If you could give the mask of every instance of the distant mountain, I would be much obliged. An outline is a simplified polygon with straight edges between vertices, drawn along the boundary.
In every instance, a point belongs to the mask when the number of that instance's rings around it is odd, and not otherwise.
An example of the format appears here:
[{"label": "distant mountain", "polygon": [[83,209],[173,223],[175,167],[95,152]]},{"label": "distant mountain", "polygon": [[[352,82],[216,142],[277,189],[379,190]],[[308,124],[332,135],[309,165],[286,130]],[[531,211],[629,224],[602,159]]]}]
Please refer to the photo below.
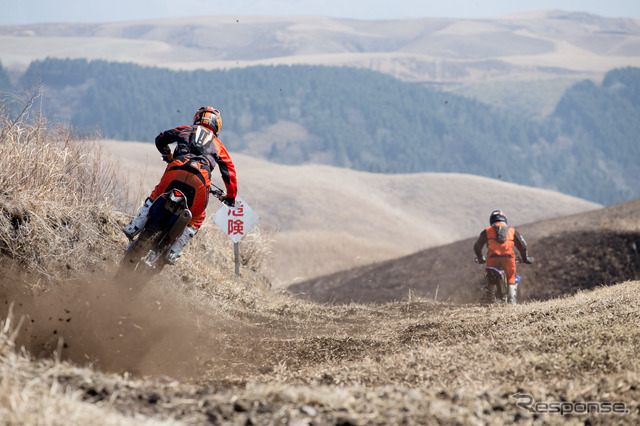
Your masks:
[{"label": "distant mountain", "polygon": [[[605,204],[638,198],[638,170],[635,92],[624,93],[601,81],[611,69],[625,70],[621,84],[626,88],[636,78],[633,70],[640,68],[640,21],[557,11],[539,12],[483,19],[412,19],[369,21],[315,17],[210,17],[86,24],[51,24],[0,26],[1,60],[15,87],[25,72],[20,89],[32,87],[43,77],[45,84],[43,107],[49,118],[69,122],[84,130],[99,128],[107,137],[149,141],[158,130],[184,122],[200,104],[215,103],[224,112],[224,137],[238,151],[287,164],[320,163],[371,171],[396,173],[434,171],[471,173],[556,190]],[[616,72],[607,78],[618,80]]]},{"label": "distant mountain", "polygon": [[211,16],[157,20],[83,24],[46,24],[11,26],[0,26],[0,41],[6,67],[25,69],[33,61],[49,57],[99,59],[184,70],[207,69],[227,69],[259,65],[291,65],[296,64],[357,67],[382,72],[402,80],[442,85],[475,83],[492,80],[530,80],[562,76],[598,77],[610,69],[628,66],[640,66],[640,20],[612,18],[556,10],[481,19],[451,19],[435,18],[380,20],[373,21],[319,17],[257,17]]}]

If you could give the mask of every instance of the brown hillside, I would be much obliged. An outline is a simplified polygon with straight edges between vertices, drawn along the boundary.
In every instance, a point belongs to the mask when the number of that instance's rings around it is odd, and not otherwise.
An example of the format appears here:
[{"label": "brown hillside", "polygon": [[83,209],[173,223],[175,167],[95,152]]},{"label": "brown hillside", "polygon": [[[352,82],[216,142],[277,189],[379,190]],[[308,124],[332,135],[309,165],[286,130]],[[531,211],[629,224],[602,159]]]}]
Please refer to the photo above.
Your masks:
[{"label": "brown hillside", "polygon": [[[44,353],[35,361],[15,348],[11,336],[18,320],[9,316],[0,336],[0,366],[4,374],[0,396],[8,404],[0,404],[0,416],[9,424],[63,424],[67,425],[106,424],[130,425],[357,424],[546,424],[553,425],[604,424],[635,425],[640,420],[637,355],[640,349],[638,280],[579,294],[569,298],[495,309],[478,305],[459,305],[423,300],[372,306],[326,306],[250,291],[243,303],[233,302],[222,314],[219,304],[231,294],[220,293],[208,302],[192,298],[185,304],[175,283],[162,283],[154,291],[134,300],[119,293],[117,284],[107,281],[90,283],[83,280],[59,290],[75,290],[71,298],[53,287],[34,316],[28,317],[20,334],[57,343],[63,362]],[[540,403],[618,402],[620,410],[606,414],[531,413],[518,405],[518,394],[529,395]],[[19,310],[29,312],[33,307],[27,302]],[[65,303],[45,304],[59,297]]]},{"label": "brown hillside", "polygon": [[[513,223],[527,240],[531,254],[536,260],[533,265],[520,265],[517,273],[523,277],[519,290],[519,301],[543,300],[574,293],[580,289],[589,289],[622,281],[640,278],[640,199],[594,211],[521,226]],[[473,244],[475,237],[443,246],[424,250],[408,256],[322,277],[291,285],[288,291],[321,303],[379,303],[410,298],[415,296],[461,303],[478,302],[484,267],[474,264]]]}]

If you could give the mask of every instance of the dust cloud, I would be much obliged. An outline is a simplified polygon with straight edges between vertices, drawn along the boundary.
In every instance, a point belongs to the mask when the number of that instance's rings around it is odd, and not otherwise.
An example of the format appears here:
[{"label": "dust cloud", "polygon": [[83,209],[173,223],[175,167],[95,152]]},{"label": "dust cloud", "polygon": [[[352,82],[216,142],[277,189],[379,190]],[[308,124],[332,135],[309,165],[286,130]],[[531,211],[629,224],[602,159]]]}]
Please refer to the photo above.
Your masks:
[{"label": "dust cloud", "polygon": [[194,378],[202,374],[204,367],[211,371],[211,364],[223,369],[228,368],[228,358],[238,363],[238,353],[227,354],[221,344],[227,333],[238,329],[237,324],[231,325],[187,300],[181,292],[161,276],[139,289],[135,280],[117,282],[111,277],[91,276],[55,284],[48,284],[45,289],[34,289],[33,284],[29,285],[17,268],[4,269],[0,279],[1,318],[6,318],[12,308],[15,320],[24,317],[15,345],[25,348],[28,353],[37,358],[47,358],[56,356],[82,366],[92,366],[102,371],[122,374],[126,372],[139,376],[164,375],[179,379]]}]

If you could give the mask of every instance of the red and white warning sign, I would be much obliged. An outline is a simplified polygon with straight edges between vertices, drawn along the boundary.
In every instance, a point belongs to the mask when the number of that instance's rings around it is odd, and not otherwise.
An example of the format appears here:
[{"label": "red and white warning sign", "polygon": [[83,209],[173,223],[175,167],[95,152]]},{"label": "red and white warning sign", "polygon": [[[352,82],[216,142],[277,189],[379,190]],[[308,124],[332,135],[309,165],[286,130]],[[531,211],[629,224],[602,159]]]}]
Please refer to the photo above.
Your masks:
[{"label": "red and white warning sign", "polygon": [[232,208],[224,204],[215,214],[212,218],[215,222],[229,237],[235,243],[239,242],[255,225],[259,221],[259,217],[251,207],[247,204],[238,196],[235,200],[235,207]]}]

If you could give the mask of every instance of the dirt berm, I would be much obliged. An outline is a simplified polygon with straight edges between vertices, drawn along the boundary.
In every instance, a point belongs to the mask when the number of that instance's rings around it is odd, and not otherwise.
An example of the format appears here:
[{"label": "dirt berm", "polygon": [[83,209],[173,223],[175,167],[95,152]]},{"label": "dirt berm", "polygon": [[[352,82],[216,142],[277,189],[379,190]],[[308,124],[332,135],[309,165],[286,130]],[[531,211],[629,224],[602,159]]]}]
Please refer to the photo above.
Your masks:
[{"label": "dirt berm", "polygon": [[[535,259],[534,265],[518,265],[517,273],[523,277],[519,288],[519,301],[544,300],[574,293],[580,289],[587,289],[640,278],[640,200],[634,200],[589,212],[526,225],[514,224],[527,241],[530,255]],[[483,266],[475,264],[473,248],[475,237],[443,246],[427,249],[402,258],[394,259],[320,277],[291,285],[288,289],[294,295],[321,303],[346,304],[353,302],[362,303],[380,303],[405,300],[415,296],[458,303],[478,302],[483,278]]]}]

